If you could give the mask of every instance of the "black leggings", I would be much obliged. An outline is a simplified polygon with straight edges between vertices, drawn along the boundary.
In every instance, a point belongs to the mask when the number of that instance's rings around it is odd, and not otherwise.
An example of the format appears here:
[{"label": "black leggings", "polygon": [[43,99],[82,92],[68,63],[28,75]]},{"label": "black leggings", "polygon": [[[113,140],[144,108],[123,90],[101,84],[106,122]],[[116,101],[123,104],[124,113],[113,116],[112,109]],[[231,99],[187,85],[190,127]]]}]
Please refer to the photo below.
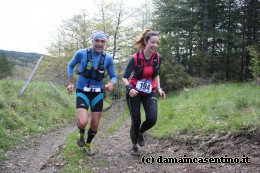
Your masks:
[{"label": "black leggings", "polygon": [[[130,97],[127,93],[126,98],[130,114],[132,121],[130,129],[130,134],[133,145],[137,144],[138,136],[139,138],[139,133],[142,133],[146,131],[154,126],[157,120],[158,108],[157,103],[157,99],[154,94],[155,93],[153,93],[146,95],[142,95],[138,94],[138,95],[134,97]],[[146,113],[145,114],[146,119],[141,125],[141,112],[140,114],[141,102]]]}]

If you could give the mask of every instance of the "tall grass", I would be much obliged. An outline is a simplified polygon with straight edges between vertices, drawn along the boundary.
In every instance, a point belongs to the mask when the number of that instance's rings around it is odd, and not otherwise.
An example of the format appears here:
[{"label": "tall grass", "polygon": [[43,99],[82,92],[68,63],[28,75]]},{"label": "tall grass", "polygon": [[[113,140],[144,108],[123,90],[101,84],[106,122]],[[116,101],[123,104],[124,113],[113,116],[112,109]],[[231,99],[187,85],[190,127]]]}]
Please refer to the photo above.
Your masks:
[{"label": "tall grass", "polygon": [[243,131],[254,131],[260,128],[260,90],[259,86],[254,86],[249,83],[228,83],[224,84],[204,86],[202,87],[169,94],[166,100],[162,101],[159,101],[159,112],[158,121],[155,127],[151,130],[151,134],[160,137],[171,138],[178,134],[187,132],[194,133],[209,133],[213,132],[228,133],[239,133]]},{"label": "tall grass", "polygon": [[54,128],[63,126],[71,122],[75,119],[75,99],[72,99],[73,96],[67,94],[65,88],[60,86],[57,88],[64,97],[62,99],[60,96],[51,86],[49,83],[37,82],[31,82],[22,97],[18,98],[18,94],[24,83],[24,81],[17,81],[9,79],[0,80],[0,88],[1,86],[0,95],[0,163],[5,157],[5,151],[15,146],[24,141],[32,140],[36,136],[41,133],[47,132]]}]

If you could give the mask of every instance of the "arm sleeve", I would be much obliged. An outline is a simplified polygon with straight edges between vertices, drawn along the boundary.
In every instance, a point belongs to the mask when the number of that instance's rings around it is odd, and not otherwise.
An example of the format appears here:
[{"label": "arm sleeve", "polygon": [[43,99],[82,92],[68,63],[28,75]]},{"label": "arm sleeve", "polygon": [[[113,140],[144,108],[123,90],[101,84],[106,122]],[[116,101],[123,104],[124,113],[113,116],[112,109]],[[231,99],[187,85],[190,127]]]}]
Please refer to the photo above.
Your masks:
[{"label": "arm sleeve", "polygon": [[74,56],[68,64],[68,66],[67,73],[68,71],[68,76],[73,76],[75,66],[80,62],[80,53],[81,52],[77,51]]},{"label": "arm sleeve", "polygon": [[132,57],[129,62],[126,69],[124,74],[123,77],[124,78],[128,79],[133,71],[135,63],[134,60],[134,58]]},{"label": "arm sleeve", "polygon": [[108,67],[107,68],[108,74],[110,78],[110,80],[114,83],[118,82],[117,81],[117,76],[115,71],[113,59],[111,58],[109,58]]}]

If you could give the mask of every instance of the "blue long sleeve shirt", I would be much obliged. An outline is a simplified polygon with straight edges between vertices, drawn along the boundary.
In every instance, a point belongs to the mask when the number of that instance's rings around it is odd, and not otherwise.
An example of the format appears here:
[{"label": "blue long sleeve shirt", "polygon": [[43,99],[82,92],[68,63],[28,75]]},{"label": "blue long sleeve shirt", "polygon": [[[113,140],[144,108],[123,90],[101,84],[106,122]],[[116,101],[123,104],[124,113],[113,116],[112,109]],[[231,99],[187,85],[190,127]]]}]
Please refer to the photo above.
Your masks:
[{"label": "blue long sleeve shirt", "polygon": [[[68,71],[68,76],[73,76],[75,68],[75,67],[78,63],[78,70],[79,72],[83,72],[86,67],[87,63],[87,50],[85,49],[81,49],[77,51],[74,56],[68,64],[68,68],[67,73]],[[115,70],[112,56],[110,54],[106,53],[104,64],[104,68],[107,72],[110,78],[111,82],[117,83],[117,76]],[[102,81],[97,81],[93,79],[87,78],[82,75],[78,75],[76,86],[77,89],[82,89],[89,84],[93,86],[98,86],[103,89],[104,79],[100,80]],[[92,59],[92,63],[95,68],[97,68],[99,64],[99,63],[102,53],[95,53],[92,47],[91,49]]]}]

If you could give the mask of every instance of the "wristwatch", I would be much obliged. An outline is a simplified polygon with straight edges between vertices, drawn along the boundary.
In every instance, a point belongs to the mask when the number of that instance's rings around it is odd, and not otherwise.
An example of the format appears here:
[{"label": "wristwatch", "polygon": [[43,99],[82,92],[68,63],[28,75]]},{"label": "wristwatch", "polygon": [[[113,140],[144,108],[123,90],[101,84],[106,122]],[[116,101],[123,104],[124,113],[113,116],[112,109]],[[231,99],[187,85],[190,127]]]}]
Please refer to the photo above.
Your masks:
[{"label": "wristwatch", "polygon": [[126,93],[129,94],[130,90],[133,88],[132,85],[128,84],[127,86],[126,84]]}]

